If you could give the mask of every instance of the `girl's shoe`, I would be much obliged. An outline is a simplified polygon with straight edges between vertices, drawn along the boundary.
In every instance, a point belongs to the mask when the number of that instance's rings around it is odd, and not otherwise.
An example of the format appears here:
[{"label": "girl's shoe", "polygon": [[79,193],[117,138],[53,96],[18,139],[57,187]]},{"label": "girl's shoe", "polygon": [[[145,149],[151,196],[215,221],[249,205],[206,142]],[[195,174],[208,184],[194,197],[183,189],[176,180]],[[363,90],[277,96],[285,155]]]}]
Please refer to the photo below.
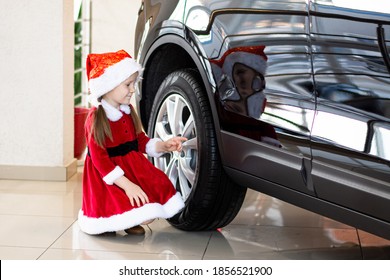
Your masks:
[{"label": "girl's shoe", "polygon": [[99,236],[115,236],[116,234],[116,232],[114,231],[112,232],[104,232],[100,234],[97,235]]},{"label": "girl's shoe", "polygon": [[143,235],[145,234],[145,230],[142,226],[138,225],[136,226],[135,226],[131,228],[129,228],[124,230],[127,234],[138,235]]}]

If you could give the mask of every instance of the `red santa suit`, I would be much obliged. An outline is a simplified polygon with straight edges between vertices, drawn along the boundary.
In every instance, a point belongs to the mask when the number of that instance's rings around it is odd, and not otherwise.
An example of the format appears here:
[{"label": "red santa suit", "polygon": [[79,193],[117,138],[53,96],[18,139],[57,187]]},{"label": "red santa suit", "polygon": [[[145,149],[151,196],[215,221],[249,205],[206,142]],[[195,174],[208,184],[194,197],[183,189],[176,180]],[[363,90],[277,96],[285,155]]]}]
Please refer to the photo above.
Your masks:
[{"label": "red santa suit", "polygon": [[[136,135],[131,113],[131,107],[122,104],[118,110],[102,100],[102,105],[109,120],[113,141],[107,138],[104,148],[98,146],[89,130],[93,121],[93,112],[97,108],[92,108],[86,120],[86,136],[88,148],[88,154],[85,161],[83,177],[83,195],[82,208],[79,212],[78,220],[81,230],[89,234],[99,234],[105,232],[124,230],[140,224],[148,220],[156,218],[169,218],[175,215],[185,206],[180,194],[175,189],[168,177],[162,171],[158,169],[145,157],[144,153],[154,157],[162,155],[155,151],[156,141],[162,141],[156,138],[151,139],[143,133]],[[122,176],[126,176],[129,180],[142,188],[149,198],[149,203],[139,206],[132,206],[128,197],[122,189],[114,184],[115,180]]]}]

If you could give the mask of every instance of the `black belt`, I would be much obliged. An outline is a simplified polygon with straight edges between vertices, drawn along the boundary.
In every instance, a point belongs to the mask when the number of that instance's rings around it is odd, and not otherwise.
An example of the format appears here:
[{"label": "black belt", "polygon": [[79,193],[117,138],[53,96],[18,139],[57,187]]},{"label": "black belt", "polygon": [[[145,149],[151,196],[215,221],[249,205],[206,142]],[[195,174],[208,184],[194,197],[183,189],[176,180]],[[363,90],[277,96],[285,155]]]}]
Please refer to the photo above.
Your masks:
[{"label": "black belt", "polygon": [[[126,155],[127,154],[132,151],[138,151],[138,143],[137,138],[136,140],[130,141],[127,142],[114,147],[110,147],[106,148],[109,157],[122,156]],[[88,154],[90,157],[90,152],[88,148]]]}]

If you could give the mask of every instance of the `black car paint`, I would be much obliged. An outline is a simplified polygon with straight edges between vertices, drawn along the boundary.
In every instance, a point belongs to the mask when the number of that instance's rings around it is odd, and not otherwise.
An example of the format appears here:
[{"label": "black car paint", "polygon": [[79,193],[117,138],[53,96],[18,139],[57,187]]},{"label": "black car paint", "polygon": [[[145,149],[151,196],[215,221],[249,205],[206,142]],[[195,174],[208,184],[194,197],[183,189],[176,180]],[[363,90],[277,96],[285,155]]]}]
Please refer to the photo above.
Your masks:
[{"label": "black car paint", "polygon": [[[300,1],[142,1],[136,32],[136,57],[145,67],[145,78],[136,101],[145,109],[141,113],[144,124],[148,123],[148,111],[153,100],[153,96],[162,80],[174,70],[191,67],[198,70],[208,95],[216,129],[221,158],[227,172],[236,182],[299,206],[390,239],[390,156],[384,141],[390,132],[390,83],[388,50],[390,45],[390,15],[349,9]],[[268,102],[264,111],[257,119],[225,109],[221,104],[219,96],[219,84],[221,77],[216,71],[211,61],[221,58],[226,51],[234,47],[264,45],[268,66],[265,74],[266,86],[264,93]],[[265,131],[264,127],[272,127],[281,146],[271,145],[235,128],[233,119],[249,131]],[[162,48],[169,48],[175,51],[163,52]]]}]

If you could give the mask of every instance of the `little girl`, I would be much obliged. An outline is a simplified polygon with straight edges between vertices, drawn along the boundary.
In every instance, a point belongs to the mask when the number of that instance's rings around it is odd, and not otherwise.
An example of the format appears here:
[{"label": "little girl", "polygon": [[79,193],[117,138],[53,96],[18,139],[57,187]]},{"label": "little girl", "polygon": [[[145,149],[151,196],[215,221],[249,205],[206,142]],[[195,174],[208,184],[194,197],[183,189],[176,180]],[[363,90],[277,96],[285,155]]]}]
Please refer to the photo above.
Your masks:
[{"label": "little girl", "polygon": [[166,152],[182,150],[182,141],[188,140],[183,137],[174,137],[166,141],[155,138],[149,139],[142,130],[142,125],[135,111],[130,104],[130,100],[143,69],[126,51],[122,50],[113,53],[92,54],[88,55],[86,67],[90,92],[89,99],[92,106],[85,125],[88,153],[85,160],[83,178],[83,195],[82,208],[79,212],[78,220],[81,230],[89,234],[98,234],[123,230],[129,234],[144,234],[145,230],[139,224],[146,224],[156,218],[169,218],[177,213],[185,206],[180,194],[175,189],[168,177],[160,170],[150,163],[143,153],[156,158]]}]

